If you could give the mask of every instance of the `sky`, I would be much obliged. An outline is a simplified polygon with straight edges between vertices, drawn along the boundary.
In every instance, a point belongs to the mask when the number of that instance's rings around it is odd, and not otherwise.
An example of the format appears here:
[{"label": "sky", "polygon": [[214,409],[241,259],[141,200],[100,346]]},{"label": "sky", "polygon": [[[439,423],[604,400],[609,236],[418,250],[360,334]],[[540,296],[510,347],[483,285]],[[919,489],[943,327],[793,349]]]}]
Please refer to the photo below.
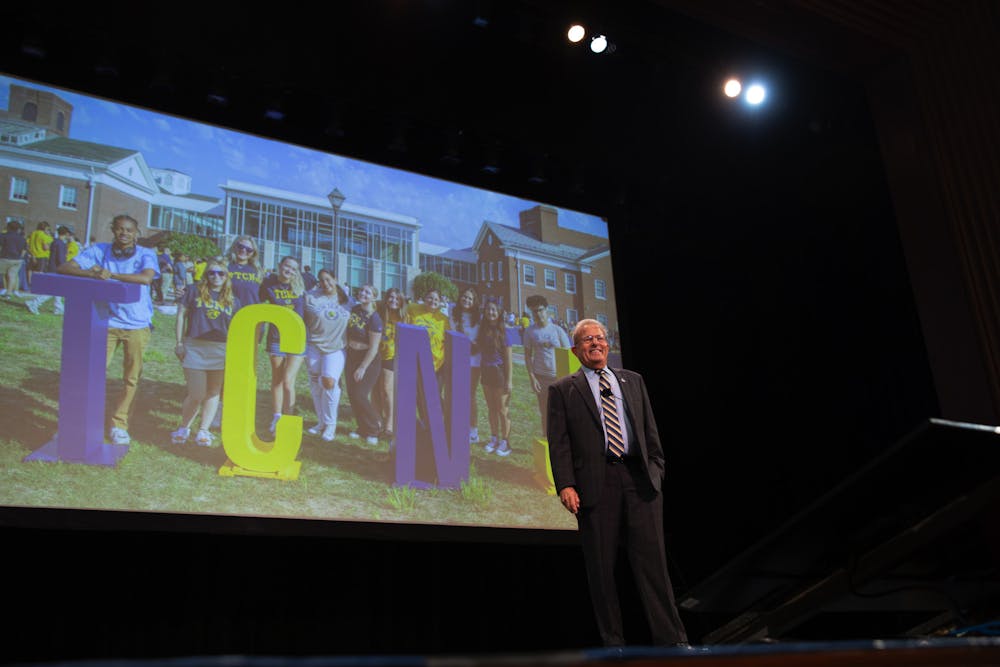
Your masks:
[{"label": "sky", "polygon": [[[519,212],[540,203],[480,189],[179,118],[0,74],[0,108],[8,109],[10,83],[51,91],[73,106],[70,138],[140,151],[150,167],[180,171],[192,177],[192,193],[223,198],[220,185],[232,179],[324,198],[335,186],[346,198],[346,203],[412,216],[421,224],[421,241],[456,248],[471,247],[482,222],[489,221],[517,227]],[[607,238],[607,224],[602,218],[553,206],[559,211],[559,226]]]}]

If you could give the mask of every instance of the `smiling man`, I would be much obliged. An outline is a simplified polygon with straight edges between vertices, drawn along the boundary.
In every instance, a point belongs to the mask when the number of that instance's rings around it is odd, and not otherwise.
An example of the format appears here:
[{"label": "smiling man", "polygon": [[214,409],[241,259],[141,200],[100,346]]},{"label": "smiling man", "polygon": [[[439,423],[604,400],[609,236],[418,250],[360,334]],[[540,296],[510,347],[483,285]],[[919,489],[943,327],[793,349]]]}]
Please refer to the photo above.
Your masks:
[{"label": "smiling man", "polygon": [[113,413],[109,436],[113,445],[129,445],[128,420],[142,370],[144,351],[150,340],[153,309],[150,286],[158,274],[158,262],[155,254],[151,249],[138,246],[139,226],[135,219],[127,215],[118,215],[110,222],[114,242],[92,244],[75,257],[59,266],[56,270],[61,274],[105,280],[117,280],[141,285],[141,299],[134,303],[107,303],[108,314],[107,362],[109,366],[115,351],[120,345],[123,349],[123,389]]},{"label": "smiling man", "polygon": [[642,376],[633,371],[607,368],[609,347],[607,330],[598,320],[584,319],[574,327],[572,352],[581,360],[582,369],[553,383],[548,390],[547,434],[553,479],[563,506],[577,517],[589,588],[600,635],[605,646],[619,647],[625,644],[614,570],[621,535],[655,644],[687,647],[687,636],[676,607],[665,556],[661,487],[664,475],[664,456],[650,402]]}]

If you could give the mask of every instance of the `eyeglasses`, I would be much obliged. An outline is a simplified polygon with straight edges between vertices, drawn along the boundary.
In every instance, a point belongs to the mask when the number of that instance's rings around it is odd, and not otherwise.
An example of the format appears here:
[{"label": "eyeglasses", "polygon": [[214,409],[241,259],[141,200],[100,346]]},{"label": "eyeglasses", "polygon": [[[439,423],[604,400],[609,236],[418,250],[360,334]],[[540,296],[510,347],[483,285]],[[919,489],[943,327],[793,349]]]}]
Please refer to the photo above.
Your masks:
[{"label": "eyeglasses", "polygon": [[606,337],[603,335],[590,335],[579,338],[582,343],[587,343],[596,342],[601,343],[606,342]]},{"label": "eyeglasses", "polygon": [[206,275],[210,276],[214,276],[223,277],[227,275],[227,272],[223,270],[207,270]]},{"label": "eyeglasses", "polygon": [[244,244],[236,244],[235,248],[237,252],[240,251],[244,251],[250,253],[255,252],[255,249],[251,246]]}]

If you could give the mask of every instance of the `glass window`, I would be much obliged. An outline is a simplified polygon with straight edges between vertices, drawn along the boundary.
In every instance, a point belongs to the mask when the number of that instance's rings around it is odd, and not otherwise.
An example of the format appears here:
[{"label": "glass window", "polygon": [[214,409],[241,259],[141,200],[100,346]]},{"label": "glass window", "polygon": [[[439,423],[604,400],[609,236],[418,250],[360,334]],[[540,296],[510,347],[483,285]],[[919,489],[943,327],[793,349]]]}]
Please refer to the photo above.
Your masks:
[{"label": "glass window", "polygon": [[575,294],[577,290],[577,285],[576,278],[575,274],[567,273],[564,277],[565,289],[566,293],[571,294]]},{"label": "glass window", "polygon": [[544,269],[545,288],[554,290],[557,289],[556,274],[555,270],[551,269]]},{"label": "glass window", "polygon": [[597,299],[606,300],[606,285],[605,281],[599,279],[595,279],[595,295]]},{"label": "glass window", "polygon": [[535,285],[535,269],[533,265],[525,264],[524,267],[524,283],[527,285]]},{"label": "glass window", "polygon": [[12,180],[10,197],[12,200],[25,202],[29,201],[28,192],[28,179],[17,177],[13,177]]},{"label": "glass window", "polygon": [[368,264],[365,258],[353,256],[347,257],[347,281],[353,291],[361,286],[372,282],[369,271]]},{"label": "glass window", "polygon": [[66,186],[60,186],[60,196],[59,207],[67,209],[76,210],[78,205],[77,201],[78,193],[77,188]]},{"label": "glass window", "polygon": [[578,320],[578,315],[577,310],[569,307],[566,311],[566,322],[570,325],[574,325]]}]

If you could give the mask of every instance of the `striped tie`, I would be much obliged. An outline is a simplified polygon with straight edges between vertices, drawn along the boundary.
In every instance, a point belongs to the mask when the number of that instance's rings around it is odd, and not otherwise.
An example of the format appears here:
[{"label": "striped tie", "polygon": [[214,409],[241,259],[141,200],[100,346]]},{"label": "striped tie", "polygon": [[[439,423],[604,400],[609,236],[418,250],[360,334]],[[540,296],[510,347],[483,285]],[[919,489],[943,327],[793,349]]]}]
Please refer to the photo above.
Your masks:
[{"label": "striped tie", "polygon": [[616,403],[605,369],[598,369],[598,375],[602,407],[608,439],[608,449],[609,453],[619,458],[625,456],[625,451],[621,425],[618,415]]}]

